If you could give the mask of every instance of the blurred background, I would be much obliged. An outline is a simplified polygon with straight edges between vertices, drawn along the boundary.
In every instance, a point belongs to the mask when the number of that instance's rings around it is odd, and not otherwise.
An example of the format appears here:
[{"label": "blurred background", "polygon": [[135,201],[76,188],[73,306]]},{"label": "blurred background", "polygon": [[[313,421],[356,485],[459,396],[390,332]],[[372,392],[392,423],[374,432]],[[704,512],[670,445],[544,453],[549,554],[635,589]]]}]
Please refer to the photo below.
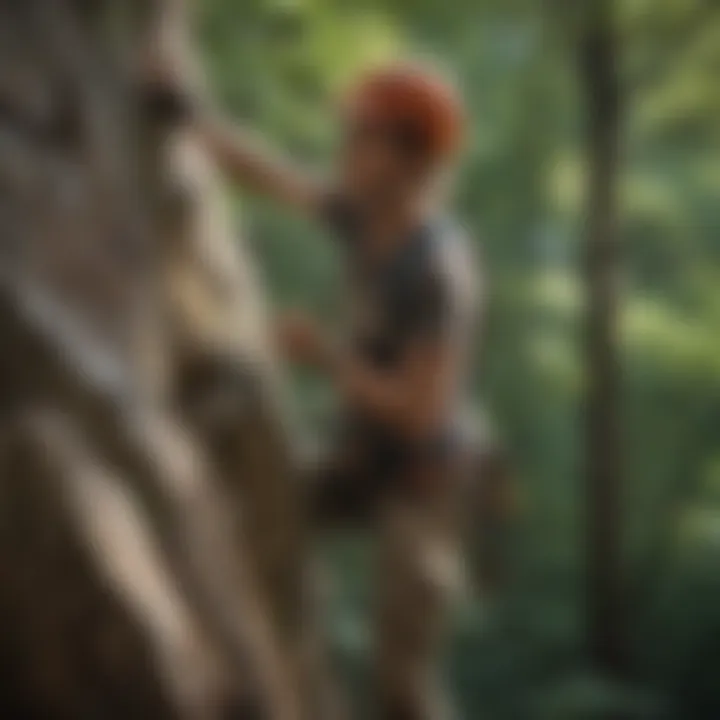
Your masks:
[{"label": "blurred background", "polygon": [[[615,36],[599,53],[620,94],[616,105],[589,57],[577,16],[584,3],[514,0],[204,0],[200,19],[202,47],[219,104],[299,158],[323,166],[334,147],[333,97],[367,63],[401,54],[428,55],[454,71],[462,83],[472,117],[472,136],[459,184],[458,210],[482,250],[488,284],[488,334],[475,375],[476,402],[485,404],[511,455],[520,491],[520,516],[505,558],[507,583],[492,600],[477,593],[458,607],[449,670],[466,717],[490,720],[631,717],[707,720],[720,718],[720,334],[720,202],[720,85],[720,5],[710,0],[622,0],[616,3]],[[245,197],[237,201],[238,220],[259,257],[275,306],[303,305],[332,322],[341,275],[331,244],[316,241],[317,231],[273,206]],[[617,324],[604,325],[622,370],[616,396],[606,397],[611,425],[620,440],[608,446],[621,503],[607,502],[594,512],[587,485],[605,482],[587,469],[585,419],[587,379],[604,365],[584,349],[584,309],[587,296],[618,307]],[[362,681],[368,652],[367,599],[371,581],[364,542],[352,539],[326,548],[342,578],[334,595],[333,639],[354,677]],[[587,188],[605,189],[617,199],[615,227],[595,235],[611,255],[586,253],[593,234],[593,202]],[[321,423],[328,403],[326,387],[299,377],[296,406],[306,421]],[[617,240],[619,270],[599,295],[588,294],[594,271],[583,272],[583,258],[609,264]],[[588,610],[604,582],[621,600],[605,612]],[[614,646],[606,653],[591,641],[605,631]],[[609,148],[617,147],[619,160],[602,165]],[[590,452],[602,457],[602,438]]]}]

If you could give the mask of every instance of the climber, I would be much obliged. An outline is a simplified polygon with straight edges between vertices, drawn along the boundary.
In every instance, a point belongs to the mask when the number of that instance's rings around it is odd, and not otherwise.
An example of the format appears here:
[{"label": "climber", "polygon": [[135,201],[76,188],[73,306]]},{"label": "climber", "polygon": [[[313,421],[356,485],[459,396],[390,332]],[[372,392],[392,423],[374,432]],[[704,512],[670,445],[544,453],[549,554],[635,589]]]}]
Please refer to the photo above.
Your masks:
[{"label": "climber", "polygon": [[319,519],[373,520],[379,536],[378,671],[378,718],[439,720],[448,716],[439,671],[445,610],[461,575],[457,506],[466,458],[457,428],[477,315],[476,268],[464,230],[445,213],[452,174],[463,148],[464,109],[459,91],[439,73],[420,65],[399,62],[372,70],[358,81],[342,103],[342,140],[336,171],[330,182],[320,182],[264,149],[254,136],[217,118],[170,82],[158,84],[155,101],[165,112],[182,113],[210,153],[233,181],[319,219],[340,242],[347,260],[351,314],[348,337],[335,339],[308,316],[296,313],[279,325],[279,345],[292,360],[311,365],[330,376],[344,408],[333,452],[315,486],[313,507]]}]

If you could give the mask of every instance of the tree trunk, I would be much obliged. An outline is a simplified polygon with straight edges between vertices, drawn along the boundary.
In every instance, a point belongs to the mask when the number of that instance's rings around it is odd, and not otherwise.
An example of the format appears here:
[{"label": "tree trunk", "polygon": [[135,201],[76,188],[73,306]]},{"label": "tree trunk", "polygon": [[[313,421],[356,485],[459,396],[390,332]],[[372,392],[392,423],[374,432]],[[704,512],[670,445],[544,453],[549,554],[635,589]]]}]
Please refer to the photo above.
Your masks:
[{"label": "tree trunk", "polygon": [[587,589],[590,653],[598,668],[612,675],[622,674],[626,662],[621,553],[621,462],[619,404],[619,366],[617,344],[618,262],[617,211],[616,195],[620,130],[620,102],[612,2],[608,0],[593,0],[588,7],[581,41],[580,58],[587,119],[587,146],[589,178],[584,266],[587,296],[585,348],[587,369],[586,424],[587,519],[588,576]]},{"label": "tree trunk", "polygon": [[[230,704],[258,696],[269,718],[322,717],[309,706],[309,690],[320,686],[307,658],[301,505],[279,395],[277,374],[266,337],[260,290],[249,259],[235,243],[209,162],[185,130],[148,127],[129,74],[137,54],[169,9],[168,37],[186,54],[182,8],[178,3],[63,0],[0,0],[0,324],[9,349],[0,359],[0,410],[5,442],[1,460],[0,585],[0,632],[12,641],[3,645],[0,715],[29,717],[220,718]],[[28,426],[26,418],[52,418]]]}]

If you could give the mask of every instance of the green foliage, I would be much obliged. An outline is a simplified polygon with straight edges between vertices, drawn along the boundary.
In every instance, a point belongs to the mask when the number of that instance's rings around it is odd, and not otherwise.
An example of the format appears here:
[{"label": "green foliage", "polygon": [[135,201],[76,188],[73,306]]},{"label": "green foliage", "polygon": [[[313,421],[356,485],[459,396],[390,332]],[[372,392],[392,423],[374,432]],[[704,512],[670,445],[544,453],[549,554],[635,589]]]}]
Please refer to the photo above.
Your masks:
[{"label": "green foliage", "polygon": [[[476,375],[476,397],[490,405],[520,471],[526,515],[513,552],[513,583],[497,608],[472,605],[461,614],[451,667],[468,717],[507,720],[604,718],[621,709],[632,718],[712,720],[719,717],[720,625],[720,332],[720,137],[717,120],[720,103],[720,13],[716,2],[697,0],[618,0],[624,127],[623,169],[619,184],[624,272],[621,278],[626,507],[624,532],[630,621],[637,688],[616,688],[577,673],[583,662],[581,448],[579,405],[585,377],[578,345],[584,294],[578,274],[585,164],[580,136],[583,112],[577,86],[575,22],[578,2],[530,0],[357,0],[205,0],[203,36],[215,87],[225,106],[303,159],[321,163],[330,156],[334,132],[332,104],[337,92],[359,67],[380,57],[405,52],[429,53],[451,67],[462,81],[473,120],[472,142],[461,178],[458,209],[482,248],[490,288],[489,331],[483,364]],[[303,303],[332,320],[339,286],[336,258],[330,245],[312,241],[316,231],[264,204],[248,201],[248,225],[278,304]],[[337,603],[337,642],[356,660],[365,656],[362,626],[356,622],[369,583],[361,551],[341,552],[347,591]],[[317,389],[304,385],[303,404],[319,404]]]}]

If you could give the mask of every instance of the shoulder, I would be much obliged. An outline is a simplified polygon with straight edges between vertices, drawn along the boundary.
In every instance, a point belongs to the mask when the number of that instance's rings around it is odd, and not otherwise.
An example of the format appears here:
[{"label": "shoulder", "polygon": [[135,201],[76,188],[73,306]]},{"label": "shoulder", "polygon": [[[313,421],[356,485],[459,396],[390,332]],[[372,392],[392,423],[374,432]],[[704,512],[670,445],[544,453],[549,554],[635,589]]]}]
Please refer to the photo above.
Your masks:
[{"label": "shoulder", "polygon": [[476,287],[469,240],[455,225],[433,224],[427,226],[422,233],[416,237],[393,272],[391,282],[394,302],[403,321],[412,329],[435,333],[458,332],[474,323]]},{"label": "shoulder", "polygon": [[421,273],[426,277],[427,282],[443,293],[453,304],[462,307],[473,307],[478,300],[480,287],[480,276],[479,253],[472,240],[469,231],[455,220],[441,220],[431,230]]}]

